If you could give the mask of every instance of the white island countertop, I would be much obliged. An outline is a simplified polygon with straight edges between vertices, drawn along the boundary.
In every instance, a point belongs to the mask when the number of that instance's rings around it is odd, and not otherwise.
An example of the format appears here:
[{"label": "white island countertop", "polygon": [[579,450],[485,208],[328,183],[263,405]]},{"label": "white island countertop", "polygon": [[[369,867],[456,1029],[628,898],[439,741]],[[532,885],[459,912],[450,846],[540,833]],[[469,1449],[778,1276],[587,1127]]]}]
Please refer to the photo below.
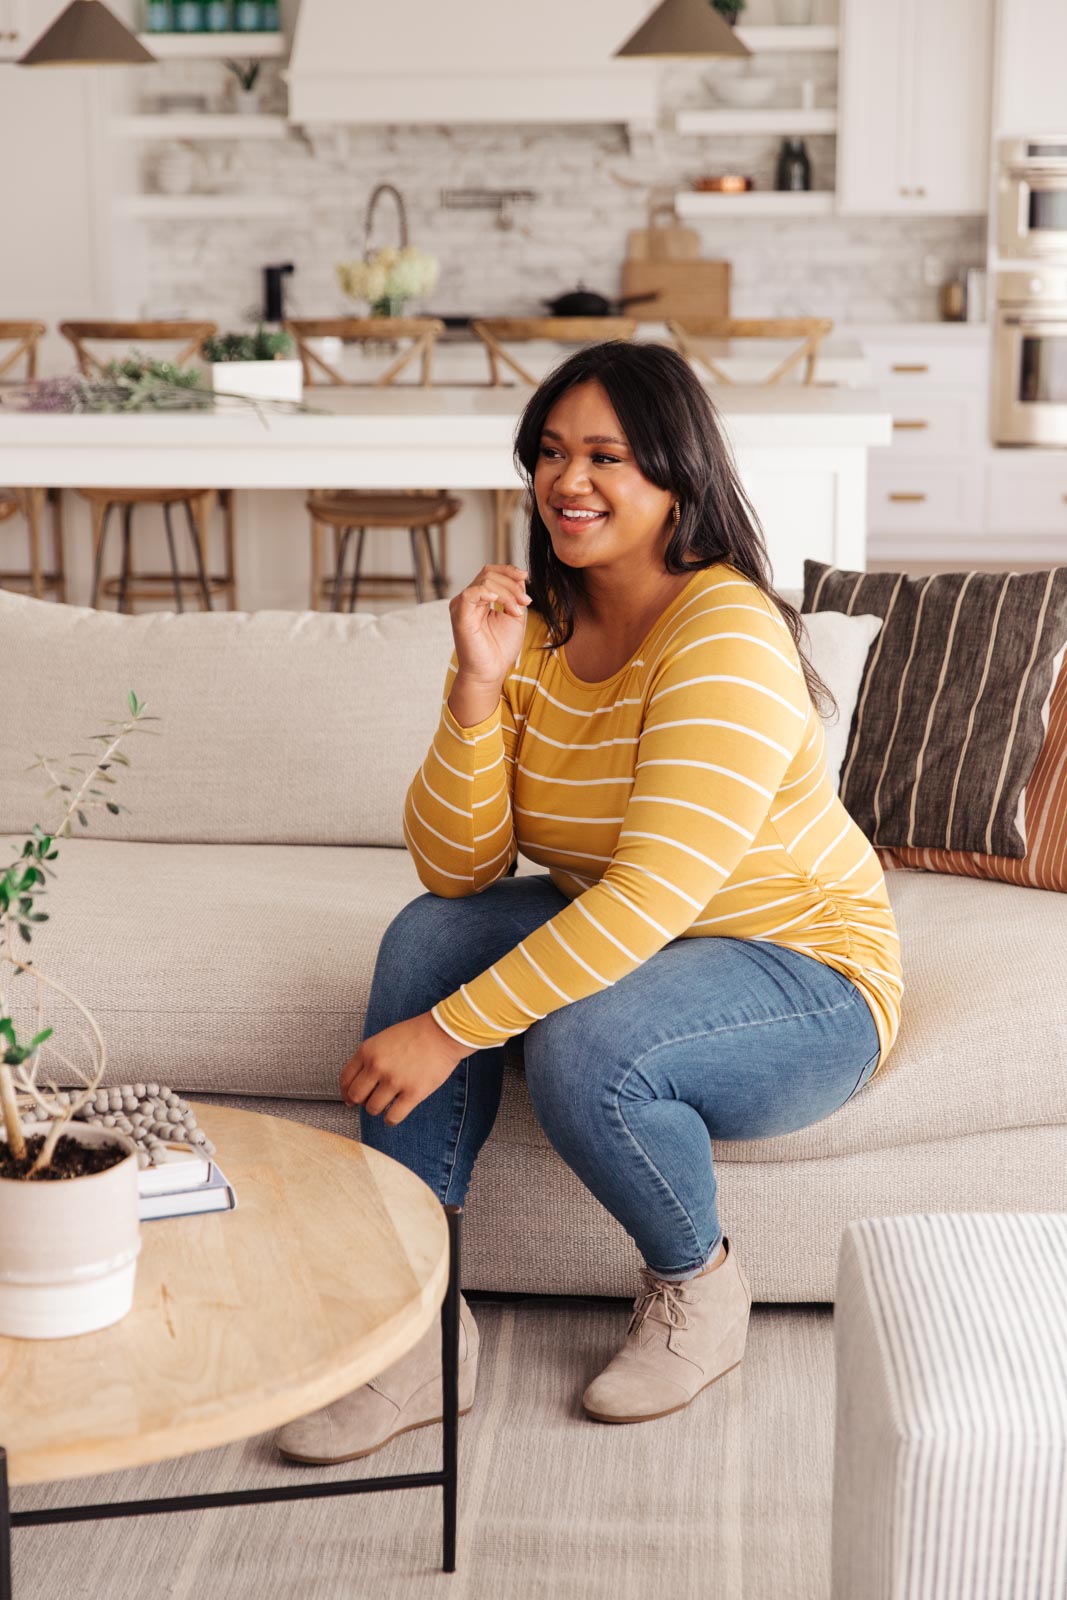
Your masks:
[{"label": "white island countertop", "polygon": [[[210,413],[185,412],[122,414],[28,413],[0,404],[0,482],[17,486],[223,487],[257,489],[360,488],[505,488],[518,483],[512,459],[514,430],[529,391],[474,386],[350,390],[313,388],[306,391],[307,412],[256,411],[238,401],[226,402]],[[859,451],[891,443],[891,415],[876,392],[853,388],[781,385],[770,387],[715,386],[712,397],[734,452]]]}]

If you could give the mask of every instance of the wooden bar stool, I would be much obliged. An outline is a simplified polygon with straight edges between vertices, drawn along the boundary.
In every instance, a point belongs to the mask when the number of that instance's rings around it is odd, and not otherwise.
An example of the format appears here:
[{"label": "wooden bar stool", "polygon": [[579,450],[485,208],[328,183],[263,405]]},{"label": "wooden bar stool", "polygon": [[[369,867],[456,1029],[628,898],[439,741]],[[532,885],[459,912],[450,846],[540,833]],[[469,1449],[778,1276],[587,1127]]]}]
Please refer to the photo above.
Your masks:
[{"label": "wooden bar stool", "polygon": [[[506,386],[505,368],[522,384],[535,388],[540,381],[505,347],[510,343],[524,343],[539,340],[575,347],[616,339],[631,340],[638,326],[636,319],[624,317],[565,317],[519,318],[499,317],[472,320],[471,327],[487,348],[491,386]],[[492,490],[494,501],[494,561],[498,564],[509,564],[511,552],[511,525],[514,513],[525,491],[521,488],[503,489]]]},{"label": "wooden bar stool", "polygon": [[[223,594],[231,610],[236,602],[232,491],[191,488],[85,488],[75,491],[90,504],[93,535],[93,577],[90,604],[96,608],[100,593],[117,597],[119,612],[131,611],[136,599],[158,600],[173,592],[176,610],[182,613],[187,592],[198,598],[201,609],[212,610],[212,595]],[[106,362],[87,348],[87,341],[124,344],[128,350],[141,344],[177,344],[181,347],[171,358],[179,367],[198,354],[203,341],[217,331],[214,323],[185,320],[167,321],[65,321],[58,330],[73,345],[79,369],[85,377],[98,377],[105,373]],[[142,570],[134,567],[132,545],[134,511],[143,504],[161,508],[169,557],[170,572]],[[224,571],[220,574],[207,574],[206,554],[210,515],[217,498],[224,510]],[[122,514],[122,545],[120,574],[101,581],[103,555],[112,514],[118,507]],[[171,512],[177,506],[183,510],[193,554],[195,573],[180,570]]]},{"label": "wooden bar stool", "polygon": [[[44,598],[46,591],[52,591],[60,603],[66,599],[61,494],[59,488],[28,487],[0,488],[0,524],[21,515],[27,526],[29,546],[29,567],[0,570],[0,586],[32,594],[36,598]],[[6,375],[31,381],[37,374],[38,342],[47,331],[46,324],[34,321],[0,321],[0,380]],[[51,505],[53,554],[51,570],[43,571],[41,547],[42,517],[46,502]]]},{"label": "wooden bar stool", "polygon": [[704,369],[719,383],[734,384],[701,342],[709,340],[750,339],[783,340],[798,339],[799,345],[765,376],[757,380],[748,380],[763,386],[779,382],[803,361],[804,369],[801,381],[804,385],[812,385],[819,345],[834,326],[832,320],[820,318],[786,318],[748,319],[688,316],[683,319],[668,319],[668,329],[679,350],[691,363]]},{"label": "wooden bar stool", "polygon": [[[446,524],[460,511],[462,501],[443,490],[382,490],[311,490],[305,503],[311,519],[311,609],[319,609],[323,598],[328,598],[332,609],[353,611],[361,590],[368,598],[387,597],[413,586],[417,604],[429,598],[429,588],[438,599],[448,596]],[[362,318],[303,318],[286,320],[284,326],[294,339],[303,367],[305,387],[385,388],[418,365],[418,385],[431,387],[434,344],[445,324],[436,318]],[[358,345],[368,361],[375,342],[406,345],[377,376],[353,380],[330,364],[310,342],[324,337]],[[413,576],[362,571],[365,537],[369,527],[409,532]],[[322,529],[328,527],[333,532],[334,571],[324,574],[321,546]],[[346,576],[345,568],[354,532],[356,536],[351,573]]]}]

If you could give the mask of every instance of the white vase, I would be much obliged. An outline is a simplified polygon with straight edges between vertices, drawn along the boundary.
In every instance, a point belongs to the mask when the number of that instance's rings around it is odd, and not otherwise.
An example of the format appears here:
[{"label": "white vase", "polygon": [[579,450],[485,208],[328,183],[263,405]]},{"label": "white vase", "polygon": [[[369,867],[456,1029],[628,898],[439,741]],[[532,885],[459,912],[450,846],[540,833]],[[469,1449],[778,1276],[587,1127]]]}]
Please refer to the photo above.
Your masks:
[{"label": "white vase", "polygon": [[[63,1133],[83,1145],[121,1144],[128,1152],[124,1159],[102,1172],[53,1182],[0,1179],[0,1336],[39,1339],[71,1337],[106,1327],[122,1319],[131,1309],[140,1239],[137,1154],[131,1141],[111,1130],[71,1121]],[[32,1123],[23,1126],[28,1137],[47,1132],[48,1124]]]},{"label": "white vase", "polygon": [[162,194],[177,195],[189,193],[193,189],[197,174],[197,162],[195,154],[188,146],[181,143],[173,143],[160,154],[154,165],[153,172],[156,189]]},{"label": "white vase", "polygon": [[809,25],[812,20],[813,0],[775,0],[776,14],[779,23],[783,25]]},{"label": "white vase", "polygon": [[302,399],[303,377],[302,362],[298,360],[240,361],[211,364],[211,386],[216,393],[263,399],[298,401]]},{"label": "white vase", "polygon": [[247,115],[253,115],[258,114],[260,108],[258,95],[255,90],[238,89],[234,96],[235,109],[238,114]]}]

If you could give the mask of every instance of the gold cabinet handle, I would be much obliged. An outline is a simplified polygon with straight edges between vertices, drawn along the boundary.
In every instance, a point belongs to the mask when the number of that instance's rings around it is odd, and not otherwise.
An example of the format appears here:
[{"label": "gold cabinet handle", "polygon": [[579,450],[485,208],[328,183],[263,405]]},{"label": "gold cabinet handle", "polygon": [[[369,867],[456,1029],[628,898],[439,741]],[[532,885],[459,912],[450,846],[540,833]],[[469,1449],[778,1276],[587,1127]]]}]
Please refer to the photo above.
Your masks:
[{"label": "gold cabinet handle", "polygon": [[919,492],[889,492],[888,499],[892,502],[924,502],[927,498],[927,494]]},{"label": "gold cabinet handle", "polygon": [[892,425],[894,429],[900,430],[915,431],[926,430],[929,426],[929,422],[924,420],[902,420],[894,419]]},{"label": "gold cabinet handle", "polygon": [[891,366],[892,372],[905,373],[924,373],[929,371],[929,367],[927,363],[907,364],[896,363]]}]

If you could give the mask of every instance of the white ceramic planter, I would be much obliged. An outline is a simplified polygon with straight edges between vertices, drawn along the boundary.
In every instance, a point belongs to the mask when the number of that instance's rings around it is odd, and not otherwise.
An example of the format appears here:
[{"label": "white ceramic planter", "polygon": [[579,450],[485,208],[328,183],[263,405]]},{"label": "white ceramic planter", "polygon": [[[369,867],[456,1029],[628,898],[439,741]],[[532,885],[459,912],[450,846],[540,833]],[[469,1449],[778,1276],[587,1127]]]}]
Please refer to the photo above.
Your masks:
[{"label": "white ceramic planter", "polygon": [[263,361],[212,363],[211,368],[212,389],[218,393],[265,399],[299,401],[303,397],[302,365],[300,360]]},{"label": "white ceramic planter", "polygon": [[[0,1178],[0,1335],[21,1338],[62,1338],[89,1332],[118,1322],[131,1309],[137,1258],[141,1245],[138,1211],[138,1165],[133,1143],[112,1131],[70,1122],[64,1132],[87,1146],[119,1142],[130,1151],[125,1159],[103,1172],[61,1181],[27,1182]],[[39,1135],[48,1125],[33,1123],[23,1128],[27,1135]]]}]

